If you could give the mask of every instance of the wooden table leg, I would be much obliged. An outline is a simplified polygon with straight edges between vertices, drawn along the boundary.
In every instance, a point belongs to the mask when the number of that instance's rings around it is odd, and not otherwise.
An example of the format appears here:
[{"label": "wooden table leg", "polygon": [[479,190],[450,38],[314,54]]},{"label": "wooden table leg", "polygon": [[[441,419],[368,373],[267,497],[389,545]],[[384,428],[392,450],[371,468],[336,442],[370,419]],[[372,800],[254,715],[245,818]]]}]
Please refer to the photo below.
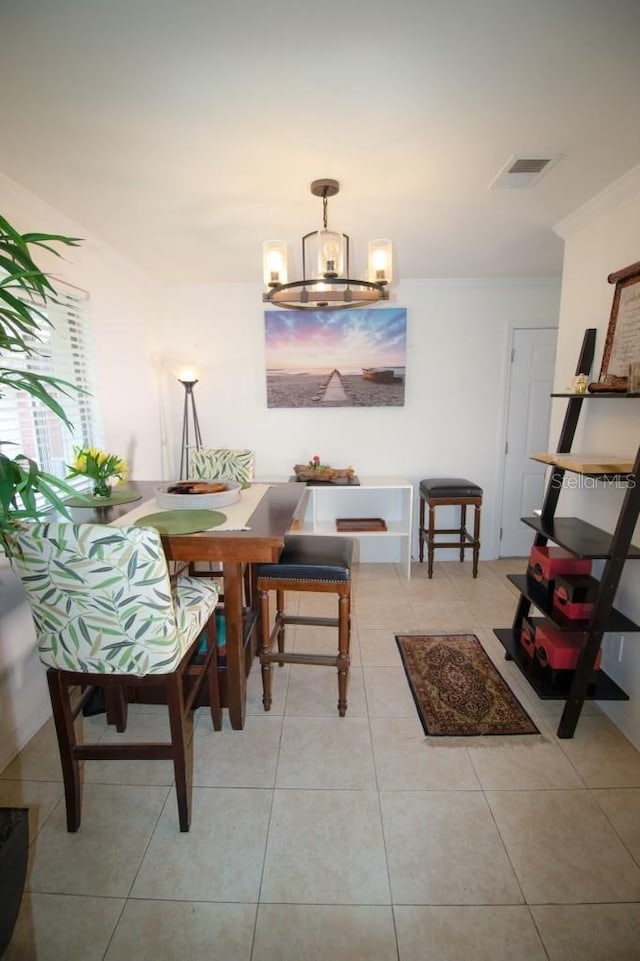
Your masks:
[{"label": "wooden table leg", "polygon": [[243,644],[242,599],[242,564],[234,562],[223,562],[224,584],[224,597],[226,632],[227,686],[227,697],[229,717],[232,728],[239,729],[244,728],[246,704],[246,681]]}]

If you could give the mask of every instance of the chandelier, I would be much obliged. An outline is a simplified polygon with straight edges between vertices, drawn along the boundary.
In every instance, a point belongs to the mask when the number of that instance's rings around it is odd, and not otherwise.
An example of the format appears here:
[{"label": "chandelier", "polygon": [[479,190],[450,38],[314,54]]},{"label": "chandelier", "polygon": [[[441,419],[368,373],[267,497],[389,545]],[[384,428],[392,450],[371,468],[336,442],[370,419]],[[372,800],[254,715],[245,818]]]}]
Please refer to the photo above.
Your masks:
[{"label": "chandelier", "polygon": [[387,286],[392,281],[392,246],[389,240],[370,240],[368,248],[368,279],[354,279],[350,277],[350,240],[348,235],[330,230],[327,224],[328,198],[337,195],[340,186],[337,180],[324,178],[312,181],[310,188],[312,194],[323,199],[323,228],[306,234],[302,238],[302,279],[288,282],[287,269],[287,244],[283,241],[266,241],[263,245],[263,269],[265,286],[269,289],[263,293],[263,302],[290,309],[309,310],[320,308],[331,310],[368,306],[389,298]]}]

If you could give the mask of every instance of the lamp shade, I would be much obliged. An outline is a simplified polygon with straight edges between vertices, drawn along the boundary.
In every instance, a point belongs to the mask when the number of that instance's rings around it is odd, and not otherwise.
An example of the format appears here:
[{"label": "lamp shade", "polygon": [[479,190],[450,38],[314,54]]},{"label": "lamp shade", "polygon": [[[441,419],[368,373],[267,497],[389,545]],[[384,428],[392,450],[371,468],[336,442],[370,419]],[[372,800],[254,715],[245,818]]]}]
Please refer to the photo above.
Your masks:
[{"label": "lamp shade", "polygon": [[369,280],[374,283],[386,284],[391,282],[393,278],[392,249],[392,244],[390,240],[382,239],[370,241],[368,247],[368,270]]},{"label": "lamp shade", "polygon": [[287,242],[274,240],[276,241],[265,241],[263,244],[263,273],[265,286],[271,287],[287,283]]},{"label": "lamp shade", "polygon": [[185,365],[180,367],[177,373],[177,379],[182,383],[194,383],[198,381],[198,370],[192,365]]}]

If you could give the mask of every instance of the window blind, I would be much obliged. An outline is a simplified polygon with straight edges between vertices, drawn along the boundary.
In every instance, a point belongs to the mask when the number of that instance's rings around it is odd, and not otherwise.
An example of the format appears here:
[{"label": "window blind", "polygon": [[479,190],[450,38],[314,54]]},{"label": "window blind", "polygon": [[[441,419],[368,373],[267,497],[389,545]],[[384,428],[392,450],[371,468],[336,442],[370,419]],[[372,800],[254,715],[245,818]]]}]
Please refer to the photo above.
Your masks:
[{"label": "window blind", "polygon": [[[95,397],[95,383],[89,312],[89,298],[87,292],[56,282],[57,301],[38,308],[50,320],[51,326],[43,323],[38,338],[27,339],[35,352],[30,358],[22,353],[4,353],[0,358],[0,367],[54,376],[82,389],[84,393],[68,388],[68,394],[53,388],[49,391],[62,406],[72,425],[72,431],[53,412],[26,392],[3,386],[0,401],[0,436],[5,454],[11,458],[22,452],[36,461],[40,469],[64,479],[73,457],[73,446],[102,446],[102,433]],[[76,478],[77,486],[83,486],[83,478]]]}]

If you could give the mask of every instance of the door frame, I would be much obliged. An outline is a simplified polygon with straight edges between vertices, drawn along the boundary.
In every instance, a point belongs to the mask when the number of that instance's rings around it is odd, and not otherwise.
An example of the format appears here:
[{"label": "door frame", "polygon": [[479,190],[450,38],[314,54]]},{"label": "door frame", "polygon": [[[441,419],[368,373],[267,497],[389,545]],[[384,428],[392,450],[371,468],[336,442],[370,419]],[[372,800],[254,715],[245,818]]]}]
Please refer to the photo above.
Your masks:
[{"label": "door frame", "polygon": [[[509,416],[509,399],[511,388],[513,365],[511,358],[514,347],[516,331],[525,330],[554,329],[558,332],[559,328],[558,321],[553,322],[549,321],[542,323],[520,323],[515,321],[509,324],[505,362],[506,374],[503,387],[502,416],[502,424],[496,469],[497,482],[496,487],[496,507],[494,528],[491,533],[492,543],[491,547],[492,555],[495,559],[500,559],[500,528],[502,519],[504,495],[504,468],[505,446],[507,441]],[[556,353],[556,367],[554,371],[554,376],[557,372],[557,351]]]}]

